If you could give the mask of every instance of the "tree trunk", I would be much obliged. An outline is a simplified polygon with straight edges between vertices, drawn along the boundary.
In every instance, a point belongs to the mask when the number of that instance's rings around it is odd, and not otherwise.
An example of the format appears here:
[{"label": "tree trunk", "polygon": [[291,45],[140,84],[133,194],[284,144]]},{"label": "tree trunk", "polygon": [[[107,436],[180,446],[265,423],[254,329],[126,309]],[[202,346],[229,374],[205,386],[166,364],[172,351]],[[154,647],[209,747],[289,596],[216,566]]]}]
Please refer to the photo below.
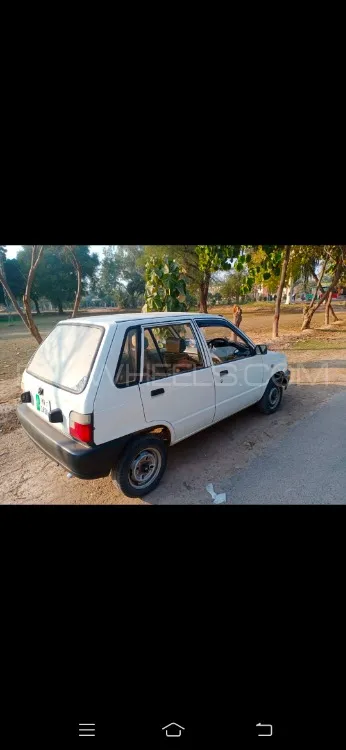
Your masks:
[{"label": "tree trunk", "polygon": [[27,329],[30,330],[25,316],[22,311],[16,299],[7,283],[7,282],[2,273],[0,271],[0,282],[12,303],[16,311],[19,315]]},{"label": "tree trunk", "polygon": [[338,321],[339,319],[336,315],[333,308],[332,304],[330,304],[330,311],[332,314],[334,321]]},{"label": "tree trunk", "polygon": [[285,304],[291,304],[292,300],[293,284],[293,280],[292,273],[289,278],[288,285],[286,291],[286,299]]},{"label": "tree trunk", "polygon": [[65,314],[64,313],[61,301],[59,298],[57,301],[58,313],[61,315]]},{"label": "tree trunk", "polygon": [[272,334],[273,338],[278,337],[279,333],[279,323],[281,303],[283,291],[284,286],[286,277],[288,264],[290,255],[291,247],[290,245],[285,245],[285,253],[282,266],[280,281],[278,289],[277,294],[273,324]]},{"label": "tree trunk", "polygon": [[[29,329],[32,334],[39,344],[42,343],[42,338],[32,316],[31,307],[31,290],[37,266],[42,255],[43,250],[43,246],[32,246],[32,251],[31,264],[27,280],[25,292],[23,298],[23,302]],[[34,256],[37,249],[37,257]]]},{"label": "tree trunk", "polygon": [[318,294],[319,288],[322,289],[321,285],[321,281],[325,272],[326,266],[328,261],[328,257],[323,262],[319,277],[313,272],[313,276],[316,282],[316,289],[313,298],[310,303],[304,306],[303,311],[303,322],[301,330],[310,329],[311,320],[313,316],[314,312],[313,308],[316,302]]},{"label": "tree trunk", "polygon": [[325,325],[329,325],[330,317],[331,304],[332,294],[333,293],[332,290],[331,290],[326,300],[325,307]]},{"label": "tree trunk", "polygon": [[[305,306],[304,311],[303,318],[302,331],[310,328],[311,320],[313,316],[322,303],[327,299],[329,295],[333,290],[336,285],[341,277],[344,266],[344,251],[343,251],[336,267],[333,278],[329,287],[322,295],[317,303],[316,300],[318,289],[317,287],[314,297],[309,306]],[[320,274],[320,279],[322,279],[324,271],[326,264],[327,260],[324,265],[323,273]]]},{"label": "tree trunk", "polygon": [[[240,306],[239,305],[235,305],[233,309],[233,314],[234,312],[233,319],[234,325],[238,328],[239,328],[242,320],[242,310]],[[233,341],[237,341],[237,335],[234,331],[233,336]]]},{"label": "tree trunk", "polygon": [[210,273],[205,272],[203,280],[200,283],[200,297],[199,308],[200,312],[206,313],[208,312],[207,307],[207,301],[209,289],[210,277]]},{"label": "tree trunk", "polygon": [[41,314],[41,312],[39,306],[39,302],[37,297],[33,297],[32,299],[33,299],[35,305],[36,311],[37,314]]},{"label": "tree trunk", "polygon": [[[329,324],[329,312],[331,312],[333,317],[334,321],[338,321],[339,319],[336,315],[334,311],[333,307],[331,303],[333,290],[330,296],[328,312],[328,323],[325,324]],[[313,275],[316,281],[318,286],[322,291],[323,293],[323,288],[320,280],[315,273]],[[326,305],[325,316],[325,321],[327,318],[327,307],[328,301],[327,299]]]},{"label": "tree trunk", "polygon": [[71,317],[75,318],[79,308],[81,296],[82,287],[81,286],[82,282],[81,281],[81,266],[75,254],[73,249],[69,246],[70,254],[71,252],[72,262],[76,273],[77,279],[77,287],[74,305],[73,311]]}]

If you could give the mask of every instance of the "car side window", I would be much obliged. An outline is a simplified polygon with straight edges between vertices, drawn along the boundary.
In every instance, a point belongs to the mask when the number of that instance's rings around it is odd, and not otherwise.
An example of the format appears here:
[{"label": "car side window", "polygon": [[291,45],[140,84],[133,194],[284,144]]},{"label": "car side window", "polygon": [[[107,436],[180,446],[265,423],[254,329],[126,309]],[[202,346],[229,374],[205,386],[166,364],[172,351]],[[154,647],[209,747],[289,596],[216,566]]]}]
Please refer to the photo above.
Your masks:
[{"label": "car side window", "polygon": [[185,372],[189,372],[204,367],[203,357],[191,326],[187,324],[172,324],[161,326],[149,327],[144,329],[144,366],[143,379],[149,381],[167,377]]},{"label": "car side window", "polygon": [[228,326],[222,324],[208,325],[204,325],[198,322],[199,327],[206,340],[207,345],[214,365],[235,361],[252,355],[252,350],[245,340],[241,339],[239,335],[234,333]]},{"label": "car side window", "polygon": [[139,367],[139,328],[130,328],[125,335],[121,351],[115,376],[115,383],[117,387],[126,387],[137,384],[139,380],[140,365]]}]

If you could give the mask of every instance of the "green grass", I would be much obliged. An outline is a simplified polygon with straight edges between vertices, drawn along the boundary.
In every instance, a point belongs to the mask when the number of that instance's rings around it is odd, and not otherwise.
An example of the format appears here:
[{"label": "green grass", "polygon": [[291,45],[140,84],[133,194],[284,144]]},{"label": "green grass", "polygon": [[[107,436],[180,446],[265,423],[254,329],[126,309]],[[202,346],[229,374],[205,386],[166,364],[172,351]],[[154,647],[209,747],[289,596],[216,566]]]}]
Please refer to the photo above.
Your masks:
[{"label": "green grass", "polygon": [[0,325],[6,326],[11,325],[21,325],[22,323],[21,319],[20,319],[19,315],[16,314],[11,316],[11,323],[9,324],[7,315],[0,315]]},{"label": "green grass", "polygon": [[[43,314],[33,316],[35,321],[39,327],[49,325],[53,327],[58,321],[66,318],[68,314],[61,315],[54,313],[55,314],[47,313],[41,313]],[[19,315],[15,314],[11,315],[11,319],[10,323],[7,314],[0,314],[0,325],[4,328],[15,326],[25,327],[23,322]]]},{"label": "green grass", "polygon": [[344,342],[331,341],[327,341],[322,339],[309,339],[304,341],[302,340],[295,342],[290,348],[293,350],[339,350],[346,349],[346,337]]}]

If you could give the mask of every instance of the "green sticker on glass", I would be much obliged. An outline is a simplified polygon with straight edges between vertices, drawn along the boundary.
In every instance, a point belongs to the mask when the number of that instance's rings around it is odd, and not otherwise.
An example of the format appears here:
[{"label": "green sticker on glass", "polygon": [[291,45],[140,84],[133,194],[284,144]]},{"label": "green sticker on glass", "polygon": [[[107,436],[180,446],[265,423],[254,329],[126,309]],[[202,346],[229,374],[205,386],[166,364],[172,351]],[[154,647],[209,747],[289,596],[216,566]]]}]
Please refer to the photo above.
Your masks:
[{"label": "green sticker on glass", "polygon": [[36,395],[36,406],[37,410],[40,410],[40,397],[37,393]]}]

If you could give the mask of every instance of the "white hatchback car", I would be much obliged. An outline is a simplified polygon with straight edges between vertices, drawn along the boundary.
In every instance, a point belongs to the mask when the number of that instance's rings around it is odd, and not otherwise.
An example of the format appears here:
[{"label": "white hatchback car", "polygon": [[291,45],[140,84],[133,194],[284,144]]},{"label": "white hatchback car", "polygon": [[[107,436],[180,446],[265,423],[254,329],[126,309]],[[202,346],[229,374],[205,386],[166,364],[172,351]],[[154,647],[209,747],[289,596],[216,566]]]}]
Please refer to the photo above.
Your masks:
[{"label": "white hatchback car", "polygon": [[94,316],[64,320],[57,325],[33,355],[23,375],[21,401],[18,410],[19,419],[29,436],[41,450],[72,474],[83,479],[105,477],[111,472],[114,481],[128,497],[144,496],[158,485],[166,467],[167,447],[255,403],[267,414],[274,413],[279,406],[290,377],[285,354],[268,351],[265,345],[256,345],[224,317],[197,313],[155,313]]}]

